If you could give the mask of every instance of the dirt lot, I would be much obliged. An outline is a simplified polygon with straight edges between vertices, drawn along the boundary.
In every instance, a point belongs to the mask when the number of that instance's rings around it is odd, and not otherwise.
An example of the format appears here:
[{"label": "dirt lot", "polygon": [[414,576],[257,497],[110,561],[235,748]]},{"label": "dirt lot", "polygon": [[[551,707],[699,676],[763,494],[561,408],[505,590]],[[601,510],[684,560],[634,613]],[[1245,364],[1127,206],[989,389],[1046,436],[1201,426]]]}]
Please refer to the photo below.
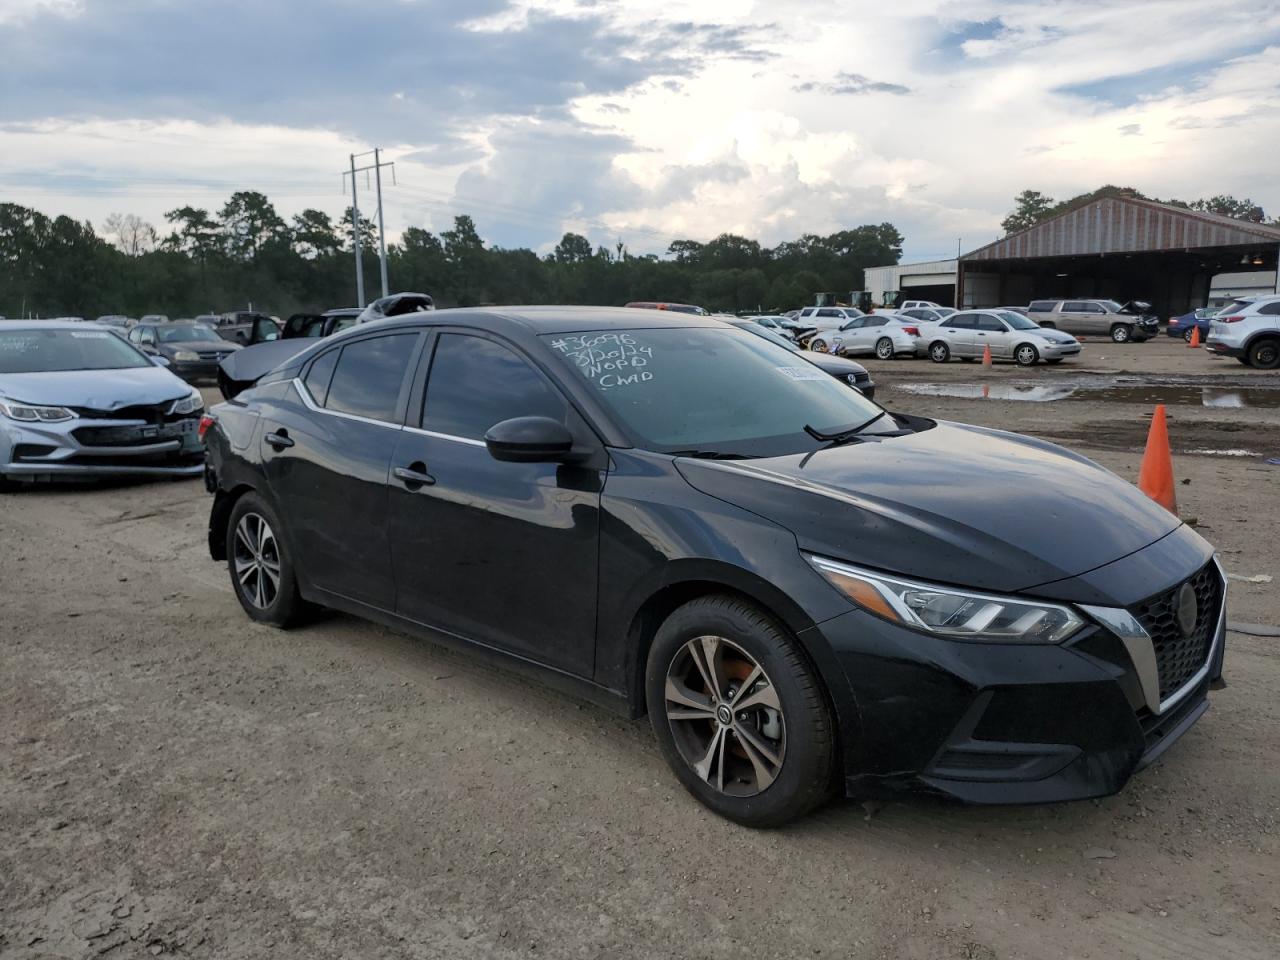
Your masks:
[{"label": "dirt lot", "polygon": [[[202,957],[552,957],[1219,958],[1268,960],[1280,954],[1280,640],[1230,634],[1226,691],[1180,744],[1114,799],[1034,809],[970,809],[923,801],[875,807],[843,801],[782,832],[750,832],[707,814],[668,775],[648,730],[434,647],[343,616],[288,634],[250,624],[203,546],[208,501],[198,481],[20,493],[0,498],[0,956],[7,958],[184,955]],[[1197,406],[1194,388],[1276,388],[1278,378],[1165,341],[1122,347],[1091,343],[1082,362],[1038,370],[900,361],[869,364],[889,407],[1033,432],[1074,446],[1133,480],[1152,404],[1140,395],[1042,402],[954,398],[909,392],[921,385],[1054,385],[1104,376],[1190,378],[1191,391],[1169,409],[1174,449],[1250,449],[1251,456],[1177,455],[1179,509],[1218,545],[1232,574],[1280,576],[1276,484],[1280,476],[1280,408]],[[1276,624],[1275,584],[1232,582],[1229,614],[1233,621]]]}]

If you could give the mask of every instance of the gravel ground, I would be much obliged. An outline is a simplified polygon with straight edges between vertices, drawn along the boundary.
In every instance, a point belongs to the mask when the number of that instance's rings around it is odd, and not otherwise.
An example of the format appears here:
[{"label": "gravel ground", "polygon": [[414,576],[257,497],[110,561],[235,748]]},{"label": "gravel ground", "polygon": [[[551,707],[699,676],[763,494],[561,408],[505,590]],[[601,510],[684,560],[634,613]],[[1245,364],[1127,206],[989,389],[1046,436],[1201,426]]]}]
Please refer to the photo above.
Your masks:
[{"label": "gravel ground", "polygon": [[[707,814],[668,775],[645,724],[628,722],[428,644],[340,615],[288,634],[249,623],[203,545],[209,499],[196,481],[27,492],[0,498],[0,664],[0,957],[44,957],[571,957],[1200,958],[1267,960],[1280,955],[1280,705],[1280,640],[1231,634],[1226,688],[1183,741],[1115,798],[1071,805],[989,811],[920,800],[877,807],[844,800],[783,831],[750,832]],[[1136,402],[962,400],[908,393],[909,384],[1047,382],[1098,375],[1203,377],[1277,386],[1277,378],[1164,341],[1124,347],[1091,343],[1082,362],[1032,370],[920,361],[868,362],[889,407],[1033,432],[1067,442],[1133,480],[1151,404]],[[1217,544],[1233,574],[1279,576],[1274,468],[1261,457],[1176,456],[1180,512]],[[1247,448],[1280,457],[1280,410],[1203,408],[1185,403],[1169,408],[1174,449]],[[1273,584],[1232,582],[1229,617],[1258,624],[1279,622]]]}]

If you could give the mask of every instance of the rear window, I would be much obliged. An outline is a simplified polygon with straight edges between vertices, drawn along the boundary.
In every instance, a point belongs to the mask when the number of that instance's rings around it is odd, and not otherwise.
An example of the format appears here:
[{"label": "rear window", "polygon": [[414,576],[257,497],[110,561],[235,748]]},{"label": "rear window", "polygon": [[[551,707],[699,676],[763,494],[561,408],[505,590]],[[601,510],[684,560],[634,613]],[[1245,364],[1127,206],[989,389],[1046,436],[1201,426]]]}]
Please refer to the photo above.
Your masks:
[{"label": "rear window", "polygon": [[150,366],[152,361],[118,336],[105,330],[53,330],[27,329],[0,332],[0,374],[140,368]]},{"label": "rear window", "polygon": [[404,333],[353,342],[342,348],[324,404],[327,409],[375,420],[393,422],[396,418],[397,402],[418,333]]}]

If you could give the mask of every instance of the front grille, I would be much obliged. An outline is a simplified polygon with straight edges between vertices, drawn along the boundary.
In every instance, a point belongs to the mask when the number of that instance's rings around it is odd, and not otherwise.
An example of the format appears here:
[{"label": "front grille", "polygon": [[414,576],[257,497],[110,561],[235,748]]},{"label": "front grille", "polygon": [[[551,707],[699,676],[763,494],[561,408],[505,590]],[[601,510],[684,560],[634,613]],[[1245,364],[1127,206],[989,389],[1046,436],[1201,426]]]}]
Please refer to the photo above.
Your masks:
[{"label": "front grille", "polygon": [[1182,583],[1137,605],[1132,611],[1152,640],[1156,654],[1161,702],[1165,701],[1182,687],[1208,660],[1219,615],[1223,591],[1221,577],[1214,562],[1210,562],[1189,580],[1196,594],[1198,613],[1194,629],[1185,636],[1177,622],[1177,599]]},{"label": "front grille", "polygon": [[197,416],[186,415],[169,418],[167,423],[151,424],[147,427],[127,426],[79,427],[71,433],[81,445],[93,447],[128,446],[141,446],[156,443],[166,443],[183,437],[184,431],[179,424],[185,420],[199,421]]},{"label": "front grille", "polygon": [[201,361],[221,361],[233,351],[225,350],[201,350],[196,352]]},{"label": "front grille", "polygon": [[113,410],[106,410],[90,408],[74,408],[75,412],[83,419],[139,420],[149,424],[157,425],[182,418],[178,416],[169,417],[168,410],[175,404],[173,399],[160,404],[127,406]]}]

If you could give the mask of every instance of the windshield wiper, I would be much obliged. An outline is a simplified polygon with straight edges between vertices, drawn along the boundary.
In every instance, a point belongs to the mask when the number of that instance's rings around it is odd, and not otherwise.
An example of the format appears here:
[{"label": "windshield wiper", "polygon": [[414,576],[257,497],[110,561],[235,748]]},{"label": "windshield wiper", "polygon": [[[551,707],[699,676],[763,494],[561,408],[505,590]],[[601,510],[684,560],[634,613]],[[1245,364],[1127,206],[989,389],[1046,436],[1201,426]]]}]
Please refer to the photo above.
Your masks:
[{"label": "windshield wiper", "polygon": [[834,433],[825,433],[807,424],[803,427],[804,431],[816,440],[823,442],[829,442],[836,445],[851,442],[863,430],[887,415],[887,411],[882,410],[874,416],[855,427]]},{"label": "windshield wiper", "polygon": [[668,452],[672,457],[684,457],[717,460],[732,460],[751,459],[747,456],[735,453],[693,449]]}]

